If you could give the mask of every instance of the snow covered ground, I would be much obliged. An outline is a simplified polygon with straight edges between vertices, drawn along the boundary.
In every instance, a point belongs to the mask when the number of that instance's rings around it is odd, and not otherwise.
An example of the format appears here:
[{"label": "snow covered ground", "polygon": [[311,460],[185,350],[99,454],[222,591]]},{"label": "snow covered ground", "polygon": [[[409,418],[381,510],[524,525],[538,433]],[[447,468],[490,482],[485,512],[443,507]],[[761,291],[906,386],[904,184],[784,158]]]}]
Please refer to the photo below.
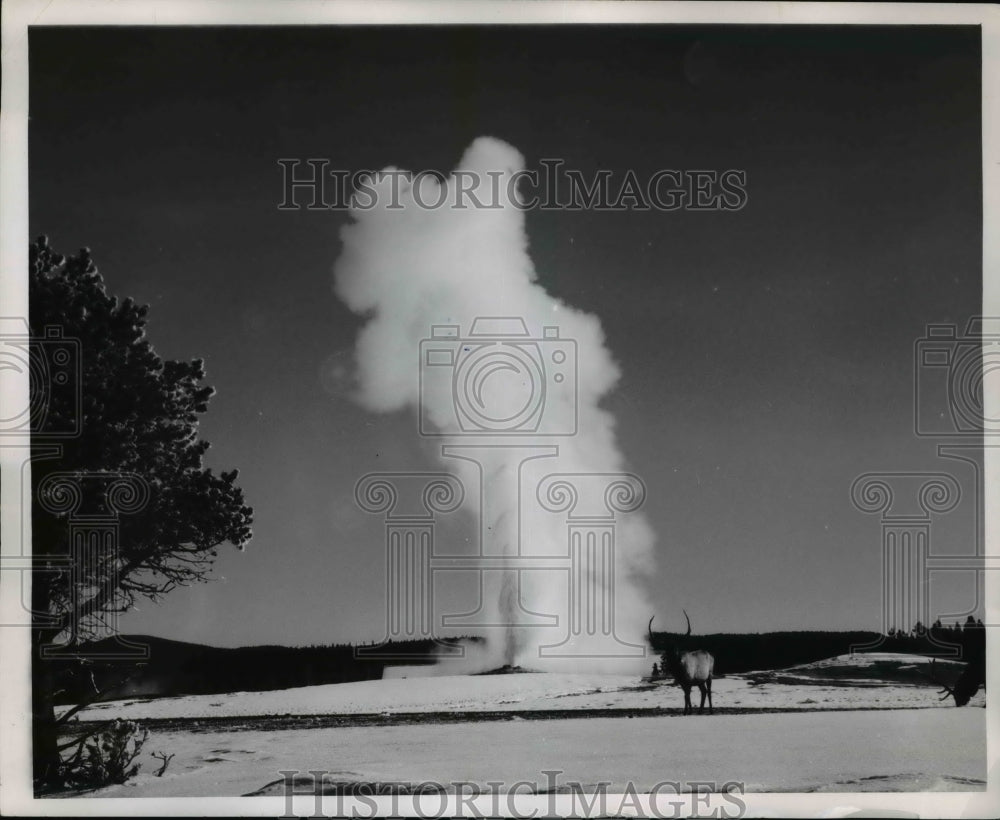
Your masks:
[{"label": "snow covered ground", "polygon": [[[986,724],[983,693],[962,710],[938,699],[934,686],[918,685],[923,657],[885,654],[835,659],[782,671],[728,677],[714,682],[716,709],[775,708],[785,711],[764,714],[666,715],[627,717],[613,710],[683,705],[679,688],[606,675],[532,674],[414,678],[298,688],[281,691],[123,701],[101,704],[81,714],[82,719],[301,715],[510,710],[509,721],[411,722],[401,725],[290,729],[226,731],[203,725],[196,731],[154,728],[144,750],[141,775],[129,783],[97,792],[95,796],[228,796],[278,793],[279,770],[329,770],[333,780],[349,783],[529,781],[548,791],[547,770],[561,770],[558,781],[650,788],[660,781],[740,781],[751,791],[916,791],[981,790],[986,782]],[[516,714],[543,709],[600,709],[601,716],[537,720]],[[176,754],[163,778],[154,776],[159,764],[149,756],[155,751]]]},{"label": "snow covered ground", "polygon": [[177,753],[162,779],[153,775],[159,764],[150,758],[135,781],[100,792],[100,796],[145,797],[278,794],[279,770],[328,770],[339,781],[370,783],[472,782],[483,785],[491,781],[536,783],[541,791],[549,785],[546,771],[561,770],[557,784],[612,782],[611,791],[631,781],[637,791],[648,790],[661,781],[744,781],[747,791],[934,791],[983,789],[986,778],[984,709],[967,709],[910,711],[797,713],[693,717],[605,718],[391,726],[261,732],[155,733],[148,742],[148,750]]}]

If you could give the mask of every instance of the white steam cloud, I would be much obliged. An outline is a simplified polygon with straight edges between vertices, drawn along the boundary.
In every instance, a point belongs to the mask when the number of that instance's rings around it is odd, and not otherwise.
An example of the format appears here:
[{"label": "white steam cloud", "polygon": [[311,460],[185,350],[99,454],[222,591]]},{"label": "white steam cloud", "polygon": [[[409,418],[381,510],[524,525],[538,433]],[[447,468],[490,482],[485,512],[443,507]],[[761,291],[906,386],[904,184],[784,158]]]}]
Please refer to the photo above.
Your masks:
[{"label": "white steam cloud", "polygon": [[[525,166],[519,151],[492,137],[475,139],[443,187],[432,176],[417,176],[418,191],[396,172],[373,180],[374,196],[355,201],[351,222],[342,231],[343,251],[335,266],[335,293],[353,311],[368,318],[355,344],[359,402],[375,412],[412,408],[429,429],[452,435],[430,440],[446,469],[477,489],[466,494],[475,500],[482,481],[481,533],[483,554],[494,556],[567,554],[567,518],[538,508],[537,481],[550,473],[613,474],[628,471],[615,439],[615,418],[599,404],[620,378],[598,318],[574,308],[544,291],[528,253],[524,211],[509,201],[512,177]],[[468,629],[486,635],[493,665],[636,672],[644,668],[645,623],[651,612],[641,580],[650,570],[653,533],[640,511],[615,517],[614,600],[614,631],[629,657],[608,658],[607,643],[581,633],[562,649],[570,658],[545,657],[538,648],[566,641],[569,608],[567,571],[485,572],[483,610],[474,617],[484,624],[520,624],[503,628]],[[471,348],[458,349],[481,317],[520,317],[534,345],[527,345],[549,365],[539,386],[513,358],[473,371],[459,398],[450,388],[458,359]],[[510,429],[523,418],[535,435],[492,439],[511,446],[474,450],[469,427],[460,421],[462,399],[469,414],[488,407],[487,417]],[[454,349],[457,358],[420,378],[425,353],[420,344],[440,325],[460,327],[457,337],[440,339],[440,350]],[[604,574],[596,573],[583,609],[611,591]],[[554,348],[575,359],[576,370],[554,377]],[[517,327],[488,318],[476,326],[503,333]],[[540,626],[540,612],[559,616],[559,625]],[[544,400],[533,404],[530,393],[544,387]],[[463,190],[492,207],[475,207]],[[558,327],[558,342],[543,335],[550,327]],[[554,435],[573,428],[574,435]]]}]

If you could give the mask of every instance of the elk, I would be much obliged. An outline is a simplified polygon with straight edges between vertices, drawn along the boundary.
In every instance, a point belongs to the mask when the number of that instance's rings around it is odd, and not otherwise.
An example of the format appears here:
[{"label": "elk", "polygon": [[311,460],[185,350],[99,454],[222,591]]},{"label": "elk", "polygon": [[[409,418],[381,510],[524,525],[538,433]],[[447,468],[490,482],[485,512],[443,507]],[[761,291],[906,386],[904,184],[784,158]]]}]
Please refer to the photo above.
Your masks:
[{"label": "elk", "polygon": [[960,676],[951,688],[940,680],[935,673],[935,660],[931,662],[928,676],[932,682],[941,687],[939,694],[943,693],[939,700],[943,700],[949,696],[954,698],[955,705],[959,707],[966,705],[978,691],[980,687],[986,688],[985,671],[985,653],[980,653],[978,656],[969,661]]},{"label": "elk", "polygon": [[[710,714],[714,713],[712,702],[711,685],[714,666],[714,657],[708,652],[704,650],[683,651],[677,646],[669,646],[662,656],[662,669],[672,674],[676,683],[682,687],[685,697],[684,715],[692,713],[691,690],[693,686],[697,686],[701,694],[699,713],[703,712],[707,695]],[[653,642],[651,629],[654,616],[649,619],[648,629],[650,646]],[[687,624],[686,638],[691,635],[690,619],[684,611]]]}]

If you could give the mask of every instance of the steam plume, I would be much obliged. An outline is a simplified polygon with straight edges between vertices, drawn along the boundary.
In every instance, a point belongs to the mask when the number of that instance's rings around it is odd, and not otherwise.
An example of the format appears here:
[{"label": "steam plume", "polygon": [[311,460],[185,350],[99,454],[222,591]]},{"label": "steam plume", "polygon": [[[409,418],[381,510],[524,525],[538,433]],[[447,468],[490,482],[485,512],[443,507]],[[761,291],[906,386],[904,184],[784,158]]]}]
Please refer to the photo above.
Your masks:
[{"label": "steam plume", "polygon": [[[598,403],[616,384],[620,373],[608,350],[598,318],[567,305],[540,286],[528,252],[524,211],[511,201],[511,177],[525,165],[518,151],[502,141],[483,137],[473,142],[444,186],[427,175],[410,182],[397,175],[373,179],[374,196],[354,202],[351,222],[342,231],[343,250],[335,266],[335,293],[353,311],[366,317],[355,347],[360,403],[376,412],[413,408],[432,428],[456,434],[436,441],[461,447],[469,442],[456,423],[456,397],[447,390],[421,389],[418,350],[434,325],[458,325],[464,339],[478,317],[522,317],[532,339],[540,339],[543,327],[558,326],[559,339],[576,341],[576,393],[553,384],[546,395],[545,418],[531,446],[558,448],[558,455],[526,461],[528,449],[497,450],[475,470],[469,456],[437,454],[449,470],[468,482],[483,482],[482,529],[483,551],[492,555],[551,554],[566,550],[566,519],[525,508],[538,505],[533,489],[517,494],[518,475],[540,477],[548,473],[618,473],[627,469],[615,439],[613,417]],[[618,517],[615,562],[615,632],[624,641],[642,646],[649,607],[637,578],[648,571],[653,535],[641,513]],[[493,614],[509,625],[527,613],[567,612],[565,575],[505,572],[486,587],[486,622]],[[486,635],[498,661],[526,666],[634,671],[645,666],[645,660],[578,659],[571,662],[539,659],[537,646],[556,643],[566,630],[564,619],[558,628],[513,627]],[[524,404],[525,376],[514,365],[487,370],[468,400],[490,405],[499,417],[513,417]],[[493,207],[476,207],[457,193],[462,188]],[[576,435],[548,435],[575,422]],[[439,208],[421,207],[441,201]]]}]

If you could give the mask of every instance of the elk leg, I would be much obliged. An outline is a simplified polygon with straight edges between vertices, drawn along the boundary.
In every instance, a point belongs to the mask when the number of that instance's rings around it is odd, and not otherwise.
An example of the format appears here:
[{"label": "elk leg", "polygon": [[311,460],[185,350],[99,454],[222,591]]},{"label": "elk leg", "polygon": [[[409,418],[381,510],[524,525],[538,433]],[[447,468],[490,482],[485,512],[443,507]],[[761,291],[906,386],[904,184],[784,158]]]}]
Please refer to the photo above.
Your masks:
[{"label": "elk leg", "polygon": [[685,702],[684,715],[689,714],[693,709],[690,696],[691,690],[690,686],[685,686],[684,688]]},{"label": "elk leg", "polygon": [[701,699],[699,709],[699,713],[703,713],[707,694],[704,682],[699,682],[698,687],[701,695]]},{"label": "elk leg", "polygon": [[711,689],[712,683],[712,679],[708,678],[706,682],[706,686],[708,695],[709,709],[710,714],[714,714],[714,710],[712,700],[712,693]]}]

